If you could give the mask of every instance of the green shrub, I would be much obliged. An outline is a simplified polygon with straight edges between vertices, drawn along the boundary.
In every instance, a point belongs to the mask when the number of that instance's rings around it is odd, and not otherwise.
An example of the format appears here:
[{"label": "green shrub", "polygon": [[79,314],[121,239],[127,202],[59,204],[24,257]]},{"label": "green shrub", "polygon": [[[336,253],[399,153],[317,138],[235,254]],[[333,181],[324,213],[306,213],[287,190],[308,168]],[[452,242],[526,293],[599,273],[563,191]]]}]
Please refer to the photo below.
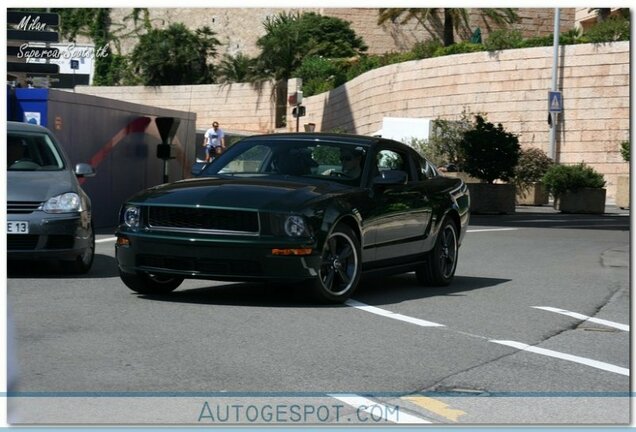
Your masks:
[{"label": "green shrub", "polygon": [[523,40],[519,43],[518,48],[526,48],[546,46],[553,46],[553,38],[552,34],[547,36],[540,36],[528,38]]},{"label": "green shrub", "polygon": [[427,143],[427,154],[431,156],[431,161],[440,166],[450,164],[454,165],[461,170],[464,163],[463,157],[460,146],[465,132],[473,128],[473,125],[470,119],[475,115],[469,113],[464,109],[459,120],[450,120],[438,118],[432,121],[431,134],[430,138]]},{"label": "green shrub", "polygon": [[619,17],[612,17],[606,20],[597,23],[586,32],[585,35],[588,40],[593,43],[600,43],[618,41],[625,41],[630,40],[630,21],[623,17],[617,16]]},{"label": "green shrub", "polygon": [[433,57],[436,50],[443,47],[443,45],[441,41],[437,39],[433,39],[427,41],[415,43],[411,51],[416,59],[424,59]]},{"label": "green shrub", "polygon": [[621,142],[621,150],[620,148],[622,158],[629,163],[630,159],[630,141],[626,140],[626,141]]},{"label": "green shrub", "polygon": [[574,192],[582,188],[603,188],[605,185],[603,175],[595,171],[592,167],[588,166],[583,163],[573,165],[554,165],[549,168],[542,180],[547,190],[555,196],[558,196],[567,191]]},{"label": "green shrub", "polygon": [[488,51],[496,51],[515,48],[519,47],[523,41],[523,37],[521,31],[516,29],[503,29],[499,30],[496,30],[490,33],[488,39],[484,43],[484,48]]},{"label": "green shrub", "polygon": [[482,44],[476,44],[464,41],[464,42],[457,43],[449,46],[443,47],[436,49],[433,56],[435,57],[449,55],[467,53],[477,52],[485,50]]},{"label": "green shrub", "polygon": [[434,164],[440,166],[445,164],[446,160],[442,155],[440,155],[437,149],[431,141],[425,139],[414,137],[410,137],[412,138],[405,143],[415,149],[419,153]]},{"label": "green shrub", "polygon": [[295,71],[295,75],[303,80],[303,92],[304,96],[310,96],[330,90],[346,82],[347,78],[340,61],[318,57],[307,57]]},{"label": "green shrub", "polygon": [[484,120],[482,116],[476,114],[474,128],[466,131],[460,144],[460,148],[464,159],[463,170],[473,176],[492,184],[497,179],[507,181],[514,177],[514,169],[518,161],[520,148],[517,136],[504,130],[501,124],[495,125]]},{"label": "green shrub", "polygon": [[521,149],[519,153],[519,159],[514,171],[514,182],[518,191],[526,191],[534,182],[540,182],[547,171],[553,164],[552,158],[551,160],[544,151],[538,148],[529,148],[525,149]]},{"label": "green shrub", "polygon": [[350,64],[346,72],[346,77],[347,81],[348,81],[366,72],[382,66],[380,60],[379,56],[365,56],[360,57]]}]

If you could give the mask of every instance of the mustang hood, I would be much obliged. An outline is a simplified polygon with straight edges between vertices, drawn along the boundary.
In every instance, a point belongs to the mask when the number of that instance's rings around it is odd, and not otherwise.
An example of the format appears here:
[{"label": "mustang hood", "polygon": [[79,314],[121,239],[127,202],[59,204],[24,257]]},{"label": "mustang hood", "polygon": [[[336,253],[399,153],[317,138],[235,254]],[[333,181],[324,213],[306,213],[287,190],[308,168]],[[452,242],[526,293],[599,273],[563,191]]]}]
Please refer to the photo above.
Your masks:
[{"label": "mustang hood", "polygon": [[45,201],[50,198],[57,195],[68,192],[77,192],[77,186],[74,174],[66,170],[61,171],[7,171],[7,201]]},{"label": "mustang hood", "polygon": [[309,201],[329,194],[342,192],[350,187],[333,182],[319,182],[311,183],[288,180],[265,178],[229,178],[210,177],[182,181],[171,184],[161,185],[144,191],[131,198],[128,202],[150,205],[202,206],[251,209],[260,210],[287,210],[299,207]]}]

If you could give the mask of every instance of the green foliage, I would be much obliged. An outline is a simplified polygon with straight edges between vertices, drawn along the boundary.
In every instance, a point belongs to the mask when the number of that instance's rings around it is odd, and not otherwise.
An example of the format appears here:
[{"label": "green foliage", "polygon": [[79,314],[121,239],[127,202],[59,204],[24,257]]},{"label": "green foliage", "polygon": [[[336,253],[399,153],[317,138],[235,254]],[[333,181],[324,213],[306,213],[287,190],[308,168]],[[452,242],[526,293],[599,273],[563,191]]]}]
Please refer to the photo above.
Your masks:
[{"label": "green foliage", "polygon": [[461,42],[449,46],[438,48],[434,53],[434,57],[444,56],[449,55],[467,53],[477,52],[485,50],[483,44],[476,44],[469,42]]},{"label": "green foliage", "polygon": [[469,118],[473,116],[464,109],[459,120],[447,120],[439,118],[433,120],[432,127],[431,136],[427,144],[428,148],[423,154],[428,155],[429,159],[437,165],[442,166],[452,164],[461,169],[463,168],[464,160],[461,148],[461,143],[466,132],[474,127]]},{"label": "green foliage", "polygon": [[98,15],[102,14],[99,8],[52,8],[51,12],[60,14],[60,23],[59,30],[62,37],[72,42],[76,41],[77,35],[90,36],[95,36],[103,28],[98,21]]},{"label": "green foliage", "polygon": [[415,59],[424,59],[433,57],[436,51],[443,46],[442,42],[437,39],[433,39],[423,42],[416,42],[411,50]]},{"label": "green foliage", "polygon": [[484,44],[484,48],[488,51],[496,51],[520,47],[523,40],[523,37],[521,31],[517,29],[499,29],[501,30],[496,30],[490,33]]},{"label": "green foliage", "polygon": [[284,12],[272,17],[267,18],[264,24],[266,34],[257,40],[257,45],[262,49],[258,59],[258,67],[266,74],[273,77],[277,80],[286,80],[291,78],[292,74],[302,63],[306,57],[344,58],[358,55],[366,51],[367,47],[351,28],[349,23],[341,19],[319,15],[313,12],[300,14],[289,14]]},{"label": "green foliage", "polygon": [[620,148],[622,158],[627,162],[631,161],[630,160],[630,141],[626,140],[626,141],[621,142],[621,150]]},{"label": "green foliage", "polygon": [[597,23],[585,33],[585,37],[592,43],[602,43],[616,41],[625,41],[630,40],[630,23],[629,19],[621,16],[613,17]]},{"label": "green foliage", "polygon": [[514,169],[518,162],[520,148],[517,136],[504,130],[501,124],[495,125],[484,120],[482,116],[476,114],[474,128],[466,131],[460,144],[460,149],[464,159],[463,170],[473,176],[492,184],[497,179],[507,181],[514,176]]},{"label": "green foliage", "polygon": [[437,154],[436,148],[431,144],[429,140],[419,138],[415,137],[411,137],[406,143],[408,145],[413,148],[419,153],[427,159],[432,162],[436,165],[441,165],[446,161],[441,156]]},{"label": "green foliage", "polygon": [[131,64],[138,72],[144,85],[177,85],[214,83],[214,73],[212,65],[208,63],[208,58],[216,56],[216,47],[219,43],[210,29],[205,27],[192,31],[186,28],[184,24],[176,23],[165,29],[153,29],[141,36],[130,57]]},{"label": "green foliage", "polygon": [[221,83],[239,83],[252,81],[255,75],[256,63],[256,59],[245,55],[241,53],[236,54],[238,55],[232,56],[225,54],[218,67],[217,74]]},{"label": "green foliage", "polygon": [[[429,31],[431,27],[434,29],[441,29],[441,34],[437,35],[444,41],[444,46],[450,46],[455,43],[454,34],[463,30],[470,31],[469,22],[469,9],[463,8],[379,8],[378,24],[382,24],[387,21],[396,22],[401,18],[400,23],[403,24],[414,20],[421,26]],[[499,26],[504,26],[516,22],[519,18],[515,10],[511,8],[478,8],[477,10],[487,28],[490,29],[491,22]]]},{"label": "green foliage", "polygon": [[319,145],[314,148],[313,153],[313,158],[318,161],[322,164],[329,165],[341,166],[340,157],[340,153],[335,147],[331,146],[323,146]]},{"label": "green foliage", "polygon": [[520,41],[518,46],[510,47],[513,48],[526,48],[546,46],[553,46],[553,35],[548,35],[546,36],[540,36],[524,39]]},{"label": "green foliage", "polygon": [[518,191],[525,191],[533,183],[541,181],[548,169],[553,165],[553,162],[542,149],[532,147],[534,148],[521,149],[519,155],[518,163],[514,171],[514,182]]},{"label": "green foliage", "polygon": [[542,180],[547,190],[555,196],[558,196],[567,191],[574,192],[582,188],[602,188],[606,185],[602,175],[583,163],[575,165],[554,165],[549,168]]},{"label": "green foliage", "polygon": [[303,83],[303,92],[304,96],[309,96],[330,90],[346,82],[347,77],[342,65],[341,61],[312,56],[305,58],[299,68],[295,71],[294,75],[302,79]]}]

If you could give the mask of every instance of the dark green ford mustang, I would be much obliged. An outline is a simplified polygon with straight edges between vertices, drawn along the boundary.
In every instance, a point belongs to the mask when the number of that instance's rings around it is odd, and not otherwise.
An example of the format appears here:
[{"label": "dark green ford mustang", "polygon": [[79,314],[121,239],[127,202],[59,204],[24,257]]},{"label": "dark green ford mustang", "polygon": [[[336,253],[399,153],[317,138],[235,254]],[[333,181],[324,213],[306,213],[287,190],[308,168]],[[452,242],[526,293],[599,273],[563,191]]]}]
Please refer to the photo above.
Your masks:
[{"label": "dark green ford mustang", "polygon": [[186,277],[230,281],[268,281],[298,283],[322,301],[343,302],[355,291],[362,273],[398,273],[414,271],[422,284],[448,286],[455,274],[459,247],[469,221],[469,196],[465,184],[459,179],[440,176],[433,165],[408,146],[388,139],[348,135],[312,133],[255,136],[243,139],[202,170],[197,178],[162,185],[137,193],[122,206],[117,236],[116,254],[122,280],[132,290],[142,293],[167,293],[178,287]]}]

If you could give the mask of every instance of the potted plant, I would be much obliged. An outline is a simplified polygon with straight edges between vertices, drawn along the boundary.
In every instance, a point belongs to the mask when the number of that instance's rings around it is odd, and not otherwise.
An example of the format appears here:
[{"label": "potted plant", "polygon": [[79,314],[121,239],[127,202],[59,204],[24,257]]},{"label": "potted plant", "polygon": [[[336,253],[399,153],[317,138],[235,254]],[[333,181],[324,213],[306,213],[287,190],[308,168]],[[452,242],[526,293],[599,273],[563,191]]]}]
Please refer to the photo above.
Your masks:
[{"label": "potted plant", "polygon": [[583,163],[573,165],[554,165],[548,169],[542,180],[547,189],[554,197],[554,208],[565,213],[592,213],[597,214],[604,213],[605,205],[606,190],[604,189],[605,181],[602,175]]},{"label": "potted plant", "polygon": [[460,145],[460,149],[463,162],[463,170],[472,176],[481,180],[485,183],[469,183],[468,185],[471,195],[471,211],[475,213],[515,213],[515,187],[513,183],[506,183],[514,177],[514,169],[518,161],[520,148],[517,136],[504,130],[501,124],[495,125],[487,121],[480,115],[476,115],[474,127],[464,133]]},{"label": "potted plant", "polygon": [[[616,205],[620,208],[625,209],[630,207],[630,179],[629,175],[617,175],[616,201]],[[622,141],[621,144],[621,154],[624,161],[630,162],[630,141]]]},{"label": "potted plant", "polygon": [[553,161],[547,155],[543,150],[534,147],[520,150],[518,163],[515,169],[514,183],[516,188],[516,194],[517,204],[522,205],[539,205],[548,204],[549,195],[541,181],[548,169],[553,165]]}]

